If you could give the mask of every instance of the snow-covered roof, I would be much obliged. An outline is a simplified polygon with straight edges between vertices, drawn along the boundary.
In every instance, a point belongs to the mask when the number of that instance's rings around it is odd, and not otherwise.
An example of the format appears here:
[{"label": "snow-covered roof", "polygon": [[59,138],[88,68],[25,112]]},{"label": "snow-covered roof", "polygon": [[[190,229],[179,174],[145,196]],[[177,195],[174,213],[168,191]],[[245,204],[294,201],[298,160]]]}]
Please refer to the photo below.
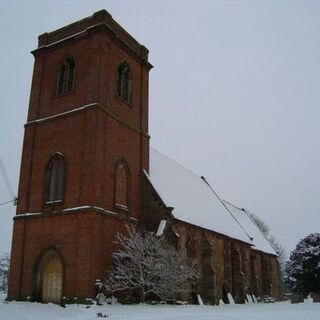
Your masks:
[{"label": "snow-covered roof", "polygon": [[164,203],[168,207],[173,207],[172,215],[177,219],[203,228],[208,229],[235,239],[251,244],[251,241],[239,224],[226,209],[222,201],[213,193],[205,182],[198,176],[174,161],[168,158],[151,147],[150,152],[150,168],[148,177],[152,185]]},{"label": "snow-covered roof", "polygon": [[263,234],[256,224],[243,208],[242,209],[226,201],[224,201],[224,202],[227,207],[247,232],[253,240],[252,241],[254,245],[252,248],[253,249],[267,253],[269,253],[275,255],[277,254],[275,250],[273,248],[270,243]]},{"label": "snow-covered roof", "polygon": [[149,174],[146,174],[150,182],[166,206],[173,208],[172,213],[174,218],[224,235],[251,244],[256,249],[267,253],[276,254],[272,247],[262,234],[255,224],[247,215],[244,211],[232,205],[221,200],[219,196],[214,192],[202,178],[182,166],[178,163],[168,158],[153,148],[150,148],[150,167]]}]

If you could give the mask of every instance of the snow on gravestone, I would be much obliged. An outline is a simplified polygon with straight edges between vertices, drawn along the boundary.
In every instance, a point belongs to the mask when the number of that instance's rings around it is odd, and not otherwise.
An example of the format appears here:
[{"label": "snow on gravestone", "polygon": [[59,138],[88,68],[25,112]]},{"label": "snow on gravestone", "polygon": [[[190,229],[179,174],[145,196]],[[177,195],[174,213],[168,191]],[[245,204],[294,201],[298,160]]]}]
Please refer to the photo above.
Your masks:
[{"label": "snow on gravestone", "polygon": [[163,233],[166,226],[166,220],[161,220],[159,224],[158,229],[156,233],[156,236],[162,236]]},{"label": "snow on gravestone", "polygon": [[251,295],[247,294],[246,295],[245,303],[248,304],[254,303],[253,302]]},{"label": "snow on gravestone", "polygon": [[204,304],[202,299],[200,295],[198,293],[197,297],[199,305],[202,305],[203,307]]},{"label": "snow on gravestone", "polygon": [[235,302],[231,293],[229,292],[227,295],[229,302],[229,304],[235,304]]}]

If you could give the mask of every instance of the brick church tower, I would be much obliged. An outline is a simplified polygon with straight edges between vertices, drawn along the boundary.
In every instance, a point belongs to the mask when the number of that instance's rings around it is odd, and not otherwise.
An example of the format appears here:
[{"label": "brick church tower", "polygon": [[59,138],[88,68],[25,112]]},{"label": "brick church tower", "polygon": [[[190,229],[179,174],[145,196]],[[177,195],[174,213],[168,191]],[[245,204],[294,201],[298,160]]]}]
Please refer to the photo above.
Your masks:
[{"label": "brick church tower", "polygon": [[35,60],[28,117],[25,127],[17,210],[14,220],[11,267],[9,279],[8,299],[25,299],[30,296],[39,301],[59,302],[62,296],[84,298],[94,296],[94,283],[97,278],[103,278],[111,262],[111,253],[115,247],[113,242],[115,233],[123,230],[125,225],[139,221],[141,209],[141,197],[140,190],[142,170],[148,171],[149,160],[148,109],[148,73],[152,67],[148,60],[148,51],[115,22],[107,11],[102,10],[89,17],[52,32],[40,35],[37,49],[32,52]]}]

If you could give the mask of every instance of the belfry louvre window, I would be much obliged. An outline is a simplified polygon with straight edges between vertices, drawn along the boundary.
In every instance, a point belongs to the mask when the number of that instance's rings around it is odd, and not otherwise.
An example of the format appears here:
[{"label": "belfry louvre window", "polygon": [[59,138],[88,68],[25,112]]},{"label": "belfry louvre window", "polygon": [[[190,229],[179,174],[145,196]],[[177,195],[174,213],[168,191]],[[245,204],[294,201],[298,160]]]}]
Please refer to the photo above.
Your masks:
[{"label": "belfry louvre window", "polygon": [[65,161],[60,153],[55,153],[51,158],[49,162],[46,170],[45,193],[44,195],[45,203],[54,203],[63,201],[64,185],[65,165]]},{"label": "belfry louvre window", "polygon": [[123,99],[128,102],[130,102],[131,101],[132,75],[129,65],[125,62],[118,67],[118,90],[117,94]]},{"label": "belfry louvre window", "polygon": [[75,74],[75,63],[73,59],[65,59],[61,64],[58,75],[57,92],[58,95],[64,94],[73,90],[74,86]]}]

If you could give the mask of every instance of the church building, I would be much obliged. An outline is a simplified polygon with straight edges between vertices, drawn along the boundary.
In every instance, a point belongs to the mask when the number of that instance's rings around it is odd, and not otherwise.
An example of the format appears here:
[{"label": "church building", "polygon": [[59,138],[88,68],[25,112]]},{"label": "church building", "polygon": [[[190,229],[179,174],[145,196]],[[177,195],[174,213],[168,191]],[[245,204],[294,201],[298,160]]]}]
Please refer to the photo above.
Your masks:
[{"label": "church building", "polygon": [[148,121],[148,77],[152,66],[148,60],[148,50],[119,25],[105,9],[86,18],[49,33],[40,34],[37,48],[32,53],[35,59],[28,114],[25,130],[21,164],[17,211],[14,220],[8,299],[26,300],[29,296],[36,301],[60,303],[62,298],[77,299],[93,298],[95,293],[94,283],[96,279],[103,279],[112,263],[112,254],[116,249],[114,241],[116,232],[125,232],[125,226],[129,224],[139,225],[165,238],[178,249],[183,259],[189,257],[195,260],[199,273],[199,278],[193,289],[200,294],[205,303],[214,304],[231,292],[236,302],[244,303],[247,294],[258,296],[269,295],[279,299],[281,292],[277,254],[244,209],[239,208],[219,197],[203,176],[199,177],[149,146]]}]

